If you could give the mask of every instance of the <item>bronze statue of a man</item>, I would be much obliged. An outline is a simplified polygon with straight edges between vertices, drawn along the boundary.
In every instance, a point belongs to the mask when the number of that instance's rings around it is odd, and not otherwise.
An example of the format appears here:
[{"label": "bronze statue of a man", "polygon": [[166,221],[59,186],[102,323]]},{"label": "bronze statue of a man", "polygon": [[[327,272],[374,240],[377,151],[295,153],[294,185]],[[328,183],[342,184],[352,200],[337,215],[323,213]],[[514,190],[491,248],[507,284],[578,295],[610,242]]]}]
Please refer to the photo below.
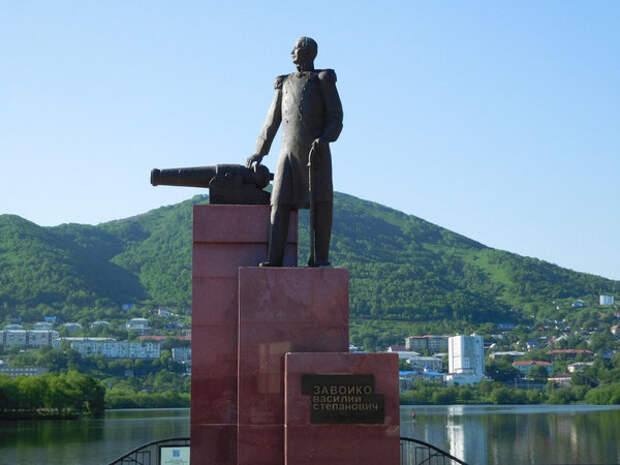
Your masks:
[{"label": "bronze statue of a man", "polygon": [[[291,53],[297,72],[277,77],[275,81],[275,95],[262,130],[257,142],[255,154],[247,159],[247,167],[260,162],[268,152],[280,124],[282,125],[282,145],[276,169],[272,194],[268,260],[260,266],[282,266],[291,209],[311,208],[311,232],[314,231],[312,257],[317,257],[308,264],[312,266],[329,266],[329,247],[331,234],[333,203],[333,192],[330,143],[336,141],[341,131],[343,115],[341,102],[336,87],[336,75],[333,69],[315,70],[314,61],[317,54],[317,43],[309,37],[300,37],[296,43]],[[309,185],[309,173],[311,169],[312,186]],[[308,168],[310,151],[312,168]]]}]

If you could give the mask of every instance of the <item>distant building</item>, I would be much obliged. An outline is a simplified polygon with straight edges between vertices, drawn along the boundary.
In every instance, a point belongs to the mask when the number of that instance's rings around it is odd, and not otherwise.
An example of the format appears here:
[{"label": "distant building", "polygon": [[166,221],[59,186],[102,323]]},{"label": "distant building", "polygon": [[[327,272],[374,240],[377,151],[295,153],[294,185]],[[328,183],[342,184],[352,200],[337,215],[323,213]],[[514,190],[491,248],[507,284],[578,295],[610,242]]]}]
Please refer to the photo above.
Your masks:
[{"label": "distant building", "polygon": [[57,320],[57,317],[55,316],[44,316],[44,321],[47,322],[53,323],[55,324]]},{"label": "distant building", "polygon": [[435,357],[431,357],[417,356],[409,358],[407,362],[411,367],[412,370],[420,371],[428,370],[438,372],[442,371],[442,361]]},{"label": "distant building", "polygon": [[571,306],[574,308],[581,308],[585,307],[585,305],[583,301],[576,301],[571,304]]},{"label": "distant building", "polygon": [[66,330],[68,333],[72,333],[83,328],[81,324],[76,322],[69,322],[64,324],[63,325],[63,326]]},{"label": "distant building", "polygon": [[106,358],[150,359],[155,359],[160,357],[160,345],[157,343],[102,341],[85,340],[80,342],[72,342],[71,347],[83,356],[94,355],[102,355]]},{"label": "distant building", "polygon": [[93,329],[95,329],[101,327],[110,327],[111,325],[108,321],[102,320],[97,320],[90,324],[90,328]]},{"label": "distant building", "polygon": [[394,353],[398,354],[399,360],[408,360],[415,357],[419,357],[420,353],[412,351],[392,351],[388,350],[388,352]]},{"label": "distant building", "polygon": [[591,356],[595,354],[591,351],[586,349],[555,349],[553,350],[549,350],[548,354],[552,357],[560,356],[564,356],[573,358],[578,355],[589,355]]},{"label": "distant building", "polygon": [[7,330],[24,330],[24,328],[22,325],[18,324],[11,324],[7,325],[2,329]]},{"label": "distant building", "polygon": [[38,322],[33,325],[33,329],[36,330],[51,330],[53,326],[53,324],[49,322]]},{"label": "distant building", "polygon": [[184,348],[178,347],[180,348],[172,348],[171,351],[172,355],[172,359],[177,362],[185,364],[191,364],[191,348]]},{"label": "distant building", "polygon": [[427,350],[428,346],[427,341],[424,336],[410,336],[405,339],[405,344],[406,350],[411,351],[416,351],[421,352]]},{"label": "distant building", "polygon": [[600,295],[599,298],[599,304],[602,305],[613,305],[614,303],[614,296],[604,295]]},{"label": "distant building", "polygon": [[2,342],[5,347],[14,346],[18,346],[23,348],[27,348],[27,334],[26,330],[20,329],[6,329],[2,331]]},{"label": "distant building", "polygon": [[448,351],[448,344],[449,338],[446,336],[434,336],[426,336],[428,345],[428,349],[430,353],[444,352]]},{"label": "distant building", "polygon": [[558,375],[554,375],[547,378],[547,382],[551,383],[557,386],[558,387],[571,387],[572,385],[572,376],[569,374],[556,374]]},{"label": "distant building", "polygon": [[191,341],[191,336],[178,336],[156,335],[149,335],[147,336],[140,336],[137,338],[141,341],[147,342],[151,341],[162,342],[168,339],[174,340]]},{"label": "distant building", "polygon": [[515,351],[500,351],[492,353],[488,356],[493,360],[494,360],[498,358],[505,358],[511,360],[511,361],[515,359],[521,357],[525,355],[525,352]]},{"label": "distant building", "polygon": [[484,359],[483,340],[482,336],[456,336],[449,338],[449,373],[454,374],[468,374],[480,376],[484,376]]},{"label": "distant building", "polygon": [[405,339],[405,346],[407,351],[418,351],[416,352],[428,351],[432,353],[441,352],[446,352],[448,349],[448,336],[430,335],[423,336],[410,336]]},{"label": "distant building", "polygon": [[124,311],[128,311],[132,309],[133,308],[135,304],[131,303],[125,303],[121,305],[121,309]]},{"label": "distant building", "polygon": [[29,376],[39,376],[45,374],[49,372],[49,368],[39,367],[7,367],[1,364],[0,369],[0,375],[5,375],[10,377]]},{"label": "distant building", "polygon": [[399,371],[399,388],[401,392],[403,392],[412,389],[413,383],[417,380],[421,380],[426,382],[437,383],[443,383],[444,378],[444,374],[439,372],[434,372],[429,370],[423,371],[409,370],[411,371]]},{"label": "distant building", "polygon": [[449,367],[449,373],[445,378],[448,383],[453,384],[474,384],[482,380],[484,376],[484,342],[482,336],[471,335],[473,336],[457,336],[449,338],[449,351],[448,355]]},{"label": "distant building", "polygon": [[536,366],[542,366],[546,368],[548,375],[552,371],[553,367],[551,362],[541,361],[527,360],[529,361],[516,361],[512,363],[512,366],[520,371],[523,375],[528,375],[531,369]]},{"label": "distant building", "polygon": [[501,330],[511,330],[515,328],[515,324],[511,323],[498,323],[497,327]]},{"label": "distant building", "polygon": [[569,373],[573,373],[582,371],[585,367],[593,366],[594,362],[578,362],[567,365],[567,369]]},{"label": "distant building", "polygon": [[131,318],[126,324],[126,329],[131,330],[145,330],[150,329],[148,320],[144,318]]},{"label": "distant building", "polygon": [[536,349],[540,346],[540,342],[536,339],[529,339],[526,344],[527,350],[532,350]]},{"label": "distant building", "polygon": [[22,348],[38,348],[44,346],[52,345],[52,342],[59,337],[59,333],[57,331],[49,330],[40,330],[6,329],[0,332],[0,345],[8,346],[18,346]]},{"label": "distant building", "polygon": [[164,307],[157,309],[157,316],[162,317],[168,317],[174,314],[172,312],[166,308],[162,308]]},{"label": "distant building", "polygon": [[115,342],[116,339],[108,337],[61,337],[53,341],[52,347],[56,349],[60,348],[63,342],[73,343],[74,342]]},{"label": "distant building", "polygon": [[57,331],[49,330],[32,330],[27,332],[28,339],[27,346],[31,348],[39,348],[45,346],[51,346],[53,341],[59,338],[59,334]]}]

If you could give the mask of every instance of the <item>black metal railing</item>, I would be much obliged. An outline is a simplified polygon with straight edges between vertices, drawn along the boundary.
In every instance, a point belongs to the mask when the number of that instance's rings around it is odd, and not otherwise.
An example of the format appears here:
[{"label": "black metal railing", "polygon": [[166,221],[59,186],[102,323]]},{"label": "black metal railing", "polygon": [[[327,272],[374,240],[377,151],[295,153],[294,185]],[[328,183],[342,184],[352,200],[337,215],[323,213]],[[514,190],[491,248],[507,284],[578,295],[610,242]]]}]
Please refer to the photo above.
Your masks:
[{"label": "black metal railing", "polygon": [[[467,465],[465,462],[455,457],[433,445],[420,440],[406,437],[400,437],[401,458],[400,465]],[[151,442],[138,447],[130,452],[111,462],[109,465],[160,465],[160,451],[162,447],[179,447],[190,446],[190,437],[180,437],[178,438],[169,438]]]},{"label": "black metal railing", "polygon": [[468,465],[464,461],[444,451],[433,445],[417,439],[405,437],[400,437],[401,457],[401,465],[452,465],[456,464],[463,465]]},{"label": "black metal railing", "polygon": [[179,437],[177,438],[171,438],[154,441],[143,445],[135,449],[110,463],[109,465],[160,465],[160,452],[162,447],[186,447],[190,445],[190,437]]}]

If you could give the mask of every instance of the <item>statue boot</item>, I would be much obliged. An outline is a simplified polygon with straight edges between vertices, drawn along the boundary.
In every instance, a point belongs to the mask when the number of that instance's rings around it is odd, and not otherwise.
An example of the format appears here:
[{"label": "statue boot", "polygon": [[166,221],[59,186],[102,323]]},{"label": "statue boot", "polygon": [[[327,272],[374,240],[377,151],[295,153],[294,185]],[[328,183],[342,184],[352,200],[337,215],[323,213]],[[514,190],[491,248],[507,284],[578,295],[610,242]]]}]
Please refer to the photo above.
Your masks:
[{"label": "statue boot", "polygon": [[271,211],[271,219],[269,239],[268,261],[259,263],[259,267],[279,267],[283,266],[284,254],[286,245],[291,207],[284,205],[273,205]]},{"label": "statue boot", "polygon": [[315,206],[315,250],[316,260],[315,267],[330,267],[329,256],[329,251],[331,235],[333,212],[333,202],[318,202]]}]

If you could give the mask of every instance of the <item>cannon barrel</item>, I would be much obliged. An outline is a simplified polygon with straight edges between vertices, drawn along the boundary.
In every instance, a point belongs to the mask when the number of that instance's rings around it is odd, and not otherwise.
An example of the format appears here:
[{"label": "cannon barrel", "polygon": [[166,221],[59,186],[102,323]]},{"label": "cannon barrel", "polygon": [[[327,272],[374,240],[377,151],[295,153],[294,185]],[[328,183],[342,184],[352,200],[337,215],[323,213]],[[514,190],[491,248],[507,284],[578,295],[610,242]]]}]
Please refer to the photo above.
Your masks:
[{"label": "cannon barrel", "polygon": [[162,185],[196,187],[208,187],[214,178],[219,178],[238,179],[244,184],[254,185],[258,188],[261,189],[267,186],[273,177],[265,165],[256,165],[250,169],[243,165],[229,164],[220,164],[213,166],[164,169],[153,169],[151,172],[151,183],[153,186]]},{"label": "cannon barrel", "polygon": [[212,166],[165,169],[152,169],[150,182],[154,186],[161,185],[209,188],[210,204],[269,204],[270,193],[263,190],[273,177],[266,166],[258,164],[249,168],[243,165],[229,164],[221,164]]}]

